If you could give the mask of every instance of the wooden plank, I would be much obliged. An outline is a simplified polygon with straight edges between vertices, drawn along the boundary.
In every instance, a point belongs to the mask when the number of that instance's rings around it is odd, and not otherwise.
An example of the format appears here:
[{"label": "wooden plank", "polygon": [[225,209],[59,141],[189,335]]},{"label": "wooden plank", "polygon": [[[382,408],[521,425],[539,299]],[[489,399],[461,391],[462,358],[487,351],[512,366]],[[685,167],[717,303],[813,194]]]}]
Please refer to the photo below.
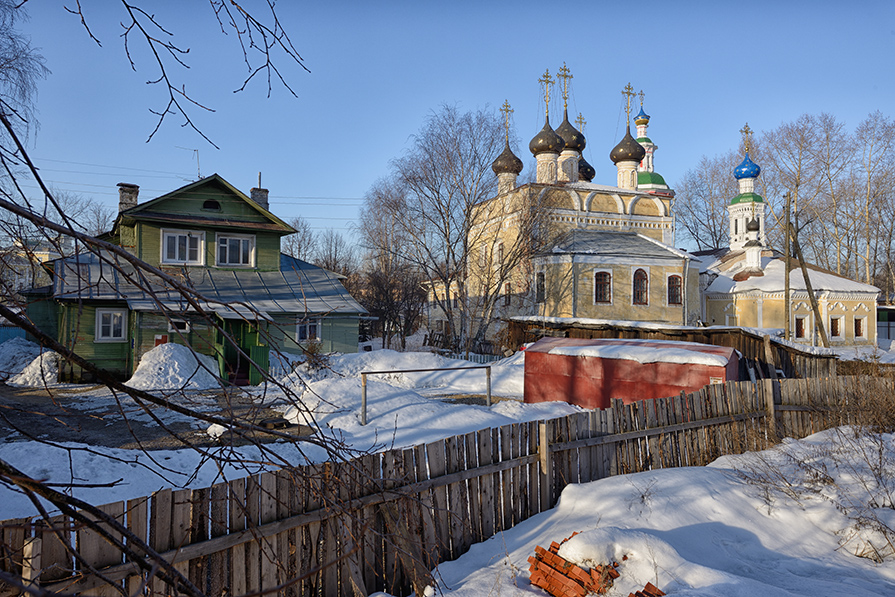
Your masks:
[{"label": "wooden plank", "polygon": [[[277,474],[272,473],[262,473],[259,477],[260,501],[260,525],[268,524],[277,520]],[[275,537],[265,537],[260,542],[260,581],[262,590],[271,588],[279,584],[277,565],[276,542]]]},{"label": "wooden plank", "polygon": [[[44,584],[66,578],[71,574],[73,567],[73,559],[65,546],[71,546],[72,535],[70,522],[67,516],[58,515],[50,518],[47,525],[42,525],[35,532],[35,536],[40,538],[40,582]],[[148,540],[147,526],[148,504],[149,498],[143,497],[128,501],[127,528],[144,541]],[[136,586],[140,585],[142,578],[135,576]],[[132,584],[129,578],[127,585],[129,588]]]},{"label": "wooden plank", "polygon": [[[365,588],[370,592],[381,590],[385,586],[381,582],[383,575],[382,561],[376,557],[378,543],[378,553],[382,554],[381,536],[376,526],[376,511],[371,505],[360,509],[360,522],[365,528],[362,539],[363,543],[359,557],[364,577]],[[369,454],[361,457],[360,466],[364,480],[362,496],[369,495],[378,490],[378,484],[374,481],[382,478],[379,466],[379,456],[375,454]]]},{"label": "wooden plank", "polygon": [[[229,482],[229,527],[231,534],[246,529],[246,478],[239,478]],[[230,566],[229,595],[241,595],[247,592],[246,581],[247,577],[246,562],[246,543],[241,543],[229,548]]]},{"label": "wooden plank", "polygon": [[[514,475],[515,491],[516,495],[514,519],[516,524],[530,517],[530,509],[528,487],[528,466],[522,465],[514,468]],[[514,424],[513,459],[518,459],[527,454],[529,442],[528,437],[528,426],[523,423]]]},{"label": "wooden plank", "polygon": [[[468,492],[464,479],[448,485],[448,489],[452,553],[452,559],[456,559],[466,551],[471,543],[471,533],[468,523]],[[446,448],[447,464],[446,473],[451,474],[461,472],[465,467],[465,459],[463,452],[465,445],[465,438],[457,436],[453,436],[446,439]]]},{"label": "wooden plank", "polygon": [[[434,489],[422,489],[417,494],[420,505],[421,519],[420,523],[422,534],[422,556],[428,569],[432,569],[437,565],[439,550],[435,527],[434,504]],[[415,455],[416,477],[418,483],[429,480],[429,473],[425,446],[420,445],[414,448]]]},{"label": "wooden plank", "polygon": [[[190,527],[190,536],[189,543],[199,543],[209,539],[209,528],[210,488],[202,488],[191,491],[190,500],[191,504]],[[191,582],[201,590],[207,593],[208,577],[208,552],[189,561],[189,577]]]},{"label": "wooden plank", "polygon": [[[385,520],[383,530],[388,532],[387,539],[384,543],[384,559],[386,578],[386,591],[391,594],[399,594],[403,589],[405,577],[398,552],[401,548],[395,541],[391,534],[393,530],[389,528]],[[390,450],[382,454],[382,463],[383,489],[391,489],[397,487],[403,475],[403,456],[400,451]],[[447,508],[447,502],[443,502],[442,511],[446,519],[449,515]],[[400,518],[402,515],[396,506],[392,511],[396,517]],[[386,505],[396,502],[393,497]],[[445,539],[449,547],[449,538],[446,534]],[[446,496],[448,491],[444,488]],[[398,519],[395,523],[400,524]]]},{"label": "wooden plank", "polygon": [[247,543],[245,552],[246,562],[246,588],[248,592],[258,592],[261,588],[261,561],[260,535],[256,532],[260,522],[260,481],[258,475],[252,475],[246,479],[246,531],[252,534],[253,539]]},{"label": "wooden plank", "polygon": [[[310,520],[302,526],[302,552],[300,573],[306,575],[321,565],[321,555],[319,549],[319,543],[321,524],[318,520]],[[305,499],[307,512],[317,512],[323,503],[322,490],[324,475],[325,474],[323,465],[310,465],[305,467],[307,481]],[[320,594],[322,575],[318,572],[303,580],[301,584],[303,595]]]},{"label": "wooden plank", "polygon": [[[537,463],[527,465],[528,477],[528,501],[530,510],[529,515],[533,516],[541,511],[540,502],[539,471],[539,464]],[[524,424],[527,429],[527,452],[526,456],[537,455],[539,439],[538,433],[539,425],[539,421],[530,421]]]},{"label": "wooden plank", "polygon": [[[95,568],[101,568],[118,564],[122,562],[123,558],[121,551],[107,542],[95,531],[87,527],[83,527],[77,530],[77,543],[79,553],[85,562]],[[124,501],[98,506],[97,509],[115,518],[121,523],[125,523],[124,515],[125,509]],[[82,592],[83,595],[106,597],[121,594],[115,588],[105,585]],[[118,540],[122,540],[123,535],[113,530],[105,523],[97,523],[112,534]],[[123,588],[123,583],[119,581],[115,585]],[[82,513],[89,518],[95,520],[92,515]]]},{"label": "wooden plank", "polygon": [[[149,497],[141,497],[127,501],[127,530],[149,546]],[[45,557],[51,557],[53,561],[58,561],[59,556],[68,557],[58,539],[46,536],[44,540]],[[135,595],[142,591],[145,580],[142,574],[136,574],[127,578],[124,585],[128,595]],[[51,519],[53,525],[61,528],[65,524],[61,516]],[[62,553],[52,552],[51,546],[63,549]],[[44,580],[58,580],[62,576],[57,576],[53,578],[47,578]]]},{"label": "wooden plank", "polygon": [[[501,523],[500,530],[506,530],[512,528],[513,524],[513,504],[512,485],[512,469],[506,469],[500,472],[500,489],[499,496]],[[509,462],[512,458],[511,429],[508,424],[499,428],[499,454],[501,462]]]},{"label": "wooden plank", "polygon": [[[172,490],[167,489],[152,493],[150,504],[150,538],[149,545],[158,553],[166,552],[174,547],[171,537],[172,527],[172,503],[173,497]],[[151,595],[164,595],[168,593],[166,584],[155,578],[150,579],[149,586]]]},{"label": "wooden plank", "polygon": [[[479,477],[471,477],[467,483],[468,489],[469,511],[469,526],[472,538],[471,543],[480,542],[488,538],[482,535],[481,522],[481,493],[480,488],[481,486]],[[466,468],[469,470],[475,470],[479,467],[477,434],[474,432],[470,432],[463,437],[466,462]]]},{"label": "wooden plank", "polygon": [[[438,547],[439,561],[444,561],[450,558],[450,531],[447,490],[445,486],[435,488],[432,495],[434,525],[436,537],[436,543]],[[430,474],[430,478],[437,478],[443,476],[446,471],[446,450],[444,441],[440,440],[426,445],[427,456]]]},{"label": "wooden plank", "polygon": [[[567,450],[566,455],[568,480],[567,483],[581,483],[580,468],[580,463],[578,447]],[[579,439],[579,418],[578,414],[566,416],[568,433],[568,441],[575,441]]]},{"label": "wooden plank", "polygon": [[491,429],[478,431],[477,434],[479,471],[481,526],[483,536],[490,537],[495,533],[495,494],[494,481],[491,474],[481,470],[493,462],[492,449],[492,438]]}]

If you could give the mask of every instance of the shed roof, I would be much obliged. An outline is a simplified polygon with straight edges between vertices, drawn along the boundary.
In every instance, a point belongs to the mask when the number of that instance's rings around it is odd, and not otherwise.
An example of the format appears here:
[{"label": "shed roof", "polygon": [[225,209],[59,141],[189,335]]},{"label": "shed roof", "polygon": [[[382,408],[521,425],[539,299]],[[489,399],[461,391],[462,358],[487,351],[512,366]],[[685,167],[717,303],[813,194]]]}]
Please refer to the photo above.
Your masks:
[{"label": "shed roof", "polygon": [[642,363],[653,363],[660,362],[682,364],[699,364],[724,367],[730,362],[735,353],[734,348],[697,343],[662,340],[623,339],[543,338],[526,349],[526,352],[542,352],[557,355],[632,360]]}]

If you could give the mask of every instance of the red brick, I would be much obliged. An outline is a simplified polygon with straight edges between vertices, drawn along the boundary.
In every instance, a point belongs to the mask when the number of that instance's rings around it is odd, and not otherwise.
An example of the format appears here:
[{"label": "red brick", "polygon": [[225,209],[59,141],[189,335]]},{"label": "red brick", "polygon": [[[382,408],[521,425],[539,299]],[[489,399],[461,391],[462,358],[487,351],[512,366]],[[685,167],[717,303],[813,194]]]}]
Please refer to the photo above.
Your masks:
[{"label": "red brick", "polygon": [[662,597],[667,595],[651,583],[647,583],[643,590],[643,592],[648,594],[651,597]]}]

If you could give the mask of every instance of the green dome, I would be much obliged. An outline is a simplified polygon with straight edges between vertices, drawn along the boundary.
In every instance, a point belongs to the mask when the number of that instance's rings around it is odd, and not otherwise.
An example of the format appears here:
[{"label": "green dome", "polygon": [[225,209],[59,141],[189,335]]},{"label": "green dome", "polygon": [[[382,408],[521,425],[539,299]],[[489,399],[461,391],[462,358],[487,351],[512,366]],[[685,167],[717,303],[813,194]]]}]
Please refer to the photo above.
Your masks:
[{"label": "green dome", "polygon": [[636,139],[637,142],[642,144],[645,143],[653,143],[651,139],[648,137],[640,137]]},{"label": "green dome", "polygon": [[638,186],[647,185],[662,185],[667,187],[667,183],[661,175],[655,172],[640,171],[638,174]]},{"label": "green dome", "polygon": [[740,193],[731,200],[731,205],[743,203],[764,203],[763,198],[756,193]]}]

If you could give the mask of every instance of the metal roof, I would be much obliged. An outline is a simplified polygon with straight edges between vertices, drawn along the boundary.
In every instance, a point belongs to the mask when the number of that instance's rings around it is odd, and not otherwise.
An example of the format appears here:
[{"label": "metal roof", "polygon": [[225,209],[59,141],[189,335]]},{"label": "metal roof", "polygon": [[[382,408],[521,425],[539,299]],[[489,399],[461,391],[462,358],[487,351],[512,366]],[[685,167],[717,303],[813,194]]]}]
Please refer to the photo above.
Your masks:
[{"label": "metal roof", "polygon": [[633,232],[575,229],[564,234],[555,241],[546,254],[587,254],[591,255],[639,258],[647,257],[662,259],[679,259],[689,257],[688,254],[643,235]]},{"label": "metal roof", "polygon": [[[297,259],[282,255],[280,271],[228,270],[200,267],[166,268],[170,274],[198,293],[201,308],[216,312],[225,318],[261,315],[262,319],[276,313],[362,314],[367,312],[347,291],[334,273]],[[162,306],[175,311],[186,311],[189,305],[180,292],[172,288],[157,276],[142,272],[144,283],[138,285],[134,267],[110,253],[86,253],[55,261],[54,298],[62,300],[126,301],[131,309],[141,311],[158,311]]]}]

